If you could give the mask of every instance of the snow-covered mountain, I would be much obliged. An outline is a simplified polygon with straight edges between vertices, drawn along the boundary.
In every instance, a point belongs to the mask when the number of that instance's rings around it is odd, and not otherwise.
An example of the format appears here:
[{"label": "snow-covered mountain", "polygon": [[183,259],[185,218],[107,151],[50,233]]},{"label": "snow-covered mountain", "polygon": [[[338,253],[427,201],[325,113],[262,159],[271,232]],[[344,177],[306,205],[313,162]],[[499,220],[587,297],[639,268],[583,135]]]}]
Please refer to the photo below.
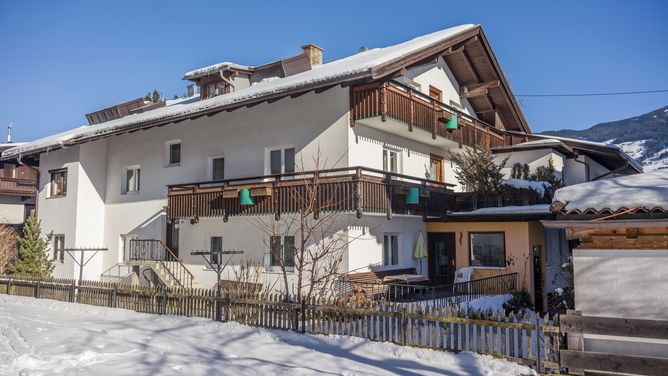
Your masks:
[{"label": "snow-covered mountain", "polygon": [[650,171],[660,169],[668,169],[668,105],[649,113],[627,119],[598,124],[585,130],[565,130],[544,132],[543,134],[565,137],[577,138],[617,145],[630,156],[642,164],[645,171]]}]

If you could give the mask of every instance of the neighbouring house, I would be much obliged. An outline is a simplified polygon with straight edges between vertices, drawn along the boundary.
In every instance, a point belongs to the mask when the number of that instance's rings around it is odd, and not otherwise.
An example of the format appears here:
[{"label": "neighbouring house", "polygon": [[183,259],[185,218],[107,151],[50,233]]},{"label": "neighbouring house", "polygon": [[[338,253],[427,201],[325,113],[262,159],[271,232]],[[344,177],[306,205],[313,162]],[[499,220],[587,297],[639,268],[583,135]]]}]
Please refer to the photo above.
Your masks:
[{"label": "neighbouring house", "polygon": [[[565,187],[557,191],[552,203],[552,209],[557,219],[543,222],[546,228],[564,230],[567,238],[577,243],[577,247],[573,250],[573,262],[575,310],[578,316],[601,318],[620,318],[634,328],[625,332],[630,337],[636,332],[640,337],[647,336],[645,320],[659,320],[650,326],[651,330],[665,329],[668,324],[668,281],[665,274],[668,269],[668,171],[657,171],[629,176],[624,176]],[[579,350],[626,355],[665,358],[668,353],[668,343],[658,337],[650,339],[586,334],[575,347]],[[598,331],[609,330],[623,331],[623,325],[611,326],[611,320],[601,319]]]},{"label": "neighbouring house", "polygon": [[[5,224],[19,227],[24,223],[26,218],[35,207],[37,191],[37,168],[8,161],[0,161],[0,224]],[[22,143],[4,143],[0,145],[0,152],[22,145]]]},{"label": "neighbouring house", "polygon": [[[355,240],[347,242],[339,273],[422,274],[421,284],[452,283],[457,268],[473,266],[475,279],[516,271],[534,295],[535,270],[545,269],[545,256],[533,259],[550,246],[539,220],[553,218],[540,182],[509,181],[503,193],[479,201],[475,193],[464,193],[456,179],[452,156],[472,148],[511,154],[536,166],[547,161],[527,155],[535,150],[512,149],[533,136],[480,25],[462,25],[419,37],[397,45],[366,50],[342,59],[324,62],[322,48],[309,43],[295,56],[255,67],[226,62],[188,72],[182,77],[196,85],[186,97],[140,111],[126,103],[97,111],[89,125],[37,140],[4,152],[2,158],[40,166],[38,213],[44,230],[54,233],[55,276],[78,277],[80,267],[62,255],[66,248],[76,256],[81,248],[107,249],[92,256],[82,273],[85,279],[137,278],[140,270],[151,269],[164,284],[212,287],[216,275],[194,251],[239,250],[244,254],[229,256],[228,279],[246,257],[259,262],[263,269],[261,284],[271,285],[281,278],[276,259],[291,262],[296,239],[292,236],[270,236],[258,229],[257,222],[294,216],[297,209],[291,190],[304,185],[303,179],[322,179],[324,189],[319,203],[336,202],[332,209],[342,214],[331,228],[331,234]],[[573,183],[615,173],[617,160],[626,160],[623,154],[572,146],[564,141],[541,152],[564,158],[563,165],[573,169]],[[413,256],[421,232],[426,237],[428,252],[425,260]],[[484,206],[513,206],[486,210]]]}]

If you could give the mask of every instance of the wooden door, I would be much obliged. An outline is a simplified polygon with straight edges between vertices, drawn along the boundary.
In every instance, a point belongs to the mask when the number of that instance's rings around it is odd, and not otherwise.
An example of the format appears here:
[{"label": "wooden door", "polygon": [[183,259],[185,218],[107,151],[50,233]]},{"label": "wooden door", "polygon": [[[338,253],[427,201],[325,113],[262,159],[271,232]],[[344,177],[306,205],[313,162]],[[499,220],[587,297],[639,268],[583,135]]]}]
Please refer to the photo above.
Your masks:
[{"label": "wooden door", "polygon": [[438,156],[434,155],[430,155],[430,179],[442,182],[444,181],[443,163],[443,157]]},{"label": "wooden door", "polygon": [[429,274],[430,281],[434,284],[439,285],[453,283],[455,271],[455,233],[428,233],[428,252]]},{"label": "wooden door", "polygon": [[429,87],[429,96],[439,101],[440,102],[442,102],[442,91],[439,89],[431,85]]}]

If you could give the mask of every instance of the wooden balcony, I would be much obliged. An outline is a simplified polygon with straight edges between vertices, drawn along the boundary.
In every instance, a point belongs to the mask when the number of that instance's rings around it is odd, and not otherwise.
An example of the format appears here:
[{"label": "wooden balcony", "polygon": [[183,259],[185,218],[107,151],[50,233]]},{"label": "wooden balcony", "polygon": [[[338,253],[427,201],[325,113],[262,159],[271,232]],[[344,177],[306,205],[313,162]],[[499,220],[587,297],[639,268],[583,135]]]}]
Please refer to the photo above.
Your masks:
[{"label": "wooden balcony", "polygon": [[25,197],[35,197],[37,192],[37,184],[36,180],[28,179],[14,178],[4,177],[0,177],[0,195],[18,196]]},{"label": "wooden balcony", "polygon": [[[505,144],[505,139],[503,131],[470,116],[452,107],[400,83],[393,81],[351,87],[351,123],[370,118],[378,118],[383,122],[390,120],[405,123],[409,132],[416,130],[430,133],[433,139],[440,137],[457,142],[461,148],[464,145],[480,149],[488,150]],[[450,132],[446,130],[446,123],[453,115],[457,113],[459,129]]]},{"label": "wooden balcony", "polygon": [[[359,218],[365,213],[384,213],[389,219],[395,214],[403,214],[427,217],[445,217],[446,211],[454,209],[454,194],[449,188],[450,184],[360,167],[345,168],[246,178],[172,185],[168,187],[168,207],[167,214],[170,219],[182,218],[221,217],[226,221],[229,216],[272,215],[278,218],[282,214],[299,213],[308,202],[304,197],[316,197],[314,215],[319,211],[334,211],[355,213]],[[249,189],[256,202],[252,205],[242,205],[239,198],[240,189]],[[406,204],[406,196],[412,188],[419,188],[419,204]]]}]

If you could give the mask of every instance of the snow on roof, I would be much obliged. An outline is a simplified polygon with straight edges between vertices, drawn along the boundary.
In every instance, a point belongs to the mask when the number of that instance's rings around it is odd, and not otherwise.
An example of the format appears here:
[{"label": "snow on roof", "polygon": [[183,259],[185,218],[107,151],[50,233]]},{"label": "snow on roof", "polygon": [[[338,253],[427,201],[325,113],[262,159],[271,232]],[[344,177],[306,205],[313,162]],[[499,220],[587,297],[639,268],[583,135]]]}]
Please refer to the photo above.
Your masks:
[{"label": "snow on roof", "polygon": [[551,186],[551,184],[547,182],[543,181],[535,181],[520,179],[504,179],[502,182],[503,185],[508,185],[517,188],[526,188],[531,189],[535,191],[542,197],[543,197],[545,193],[545,189]]},{"label": "snow on roof", "polygon": [[493,207],[477,209],[477,210],[466,212],[459,212],[451,213],[451,215],[459,216],[480,215],[503,214],[550,214],[550,204],[535,204],[537,205],[515,206]]},{"label": "snow on roof", "polygon": [[564,206],[563,211],[567,212],[575,211],[584,212],[590,209],[601,211],[607,209],[614,212],[623,209],[642,207],[651,210],[657,208],[668,209],[668,171],[656,171],[653,172],[631,175],[595,181],[570,186],[557,190],[553,199],[553,206],[558,208]]},{"label": "snow on roof", "polygon": [[250,66],[246,66],[238,64],[231,62],[223,62],[215,64],[209,66],[190,71],[185,73],[183,77],[184,80],[188,80],[212,74],[217,72],[222,69],[231,68],[236,69],[249,70],[254,68]]},{"label": "snow on roof", "polygon": [[371,75],[371,70],[395,61],[477,27],[471,23],[450,28],[419,37],[393,46],[372,49],[341,59],[315,66],[310,70],[286,77],[262,83],[227,94],[188,104],[164,107],[143,113],[130,115],[103,123],[77,128],[30,142],[24,145],[10,149],[2,153],[2,158],[11,158],[61,147],[64,142],[74,143],[83,142],[95,138],[125,131],[129,129],[188,116],[214,108],[238,104],[268,96],[330,83],[354,79]]}]

